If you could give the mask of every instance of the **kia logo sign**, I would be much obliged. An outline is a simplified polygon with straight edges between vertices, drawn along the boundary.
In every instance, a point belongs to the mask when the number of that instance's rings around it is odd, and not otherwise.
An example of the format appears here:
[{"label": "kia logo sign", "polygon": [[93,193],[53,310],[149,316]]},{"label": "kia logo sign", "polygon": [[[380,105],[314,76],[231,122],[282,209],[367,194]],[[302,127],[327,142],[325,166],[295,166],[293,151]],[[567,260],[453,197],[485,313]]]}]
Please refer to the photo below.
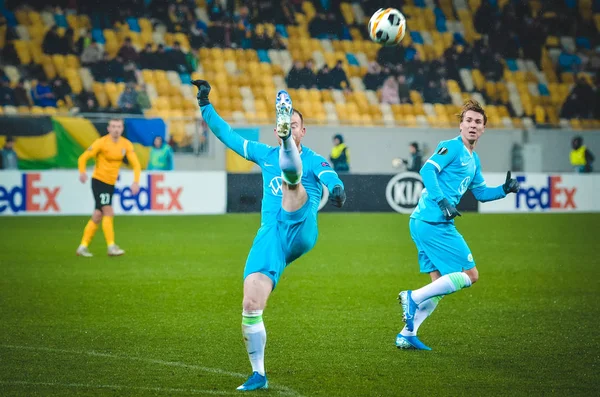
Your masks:
[{"label": "kia logo sign", "polygon": [[400,213],[411,213],[416,206],[421,196],[422,191],[424,187],[421,177],[418,173],[412,172],[406,172],[395,175],[388,183],[386,189],[386,199],[391,208]]}]

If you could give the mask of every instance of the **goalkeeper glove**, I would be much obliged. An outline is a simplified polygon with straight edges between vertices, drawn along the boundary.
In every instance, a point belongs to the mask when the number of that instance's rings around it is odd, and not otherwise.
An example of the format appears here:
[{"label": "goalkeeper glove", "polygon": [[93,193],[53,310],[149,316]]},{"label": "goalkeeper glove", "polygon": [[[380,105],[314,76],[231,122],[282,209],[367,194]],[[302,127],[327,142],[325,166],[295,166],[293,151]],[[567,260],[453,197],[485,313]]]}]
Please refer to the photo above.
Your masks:
[{"label": "goalkeeper glove", "polygon": [[346,200],[346,194],[342,186],[338,185],[336,185],[332,190],[330,193],[330,200],[333,205],[339,208],[341,208],[344,204]]},{"label": "goalkeeper glove", "polygon": [[191,82],[194,85],[198,88],[197,98],[199,106],[202,108],[202,107],[210,104],[208,97],[209,93],[210,93],[211,87],[209,83],[207,81],[203,80],[195,80]]},{"label": "goalkeeper glove", "polygon": [[512,193],[516,193],[520,190],[520,186],[518,181],[515,179],[511,179],[511,171],[507,172],[506,180],[502,187],[505,194]]},{"label": "goalkeeper glove", "polygon": [[445,198],[444,198],[438,202],[438,205],[444,216],[446,220],[451,220],[455,218],[457,216],[462,216],[460,212]]}]

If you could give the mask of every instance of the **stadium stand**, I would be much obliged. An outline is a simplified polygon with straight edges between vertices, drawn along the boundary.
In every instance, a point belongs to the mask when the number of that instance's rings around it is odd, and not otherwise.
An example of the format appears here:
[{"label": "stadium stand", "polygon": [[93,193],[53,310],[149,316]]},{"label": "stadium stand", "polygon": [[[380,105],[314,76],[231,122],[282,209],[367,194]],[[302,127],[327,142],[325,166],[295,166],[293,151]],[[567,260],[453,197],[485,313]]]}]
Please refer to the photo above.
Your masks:
[{"label": "stadium stand", "polygon": [[[467,98],[475,98],[487,105],[490,127],[520,127],[529,120],[543,127],[600,128],[599,52],[600,2],[589,0],[483,0],[309,1],[293,0],[278,2],[194,0],[153,1],[121,0],[118,13],[97,2],[69,1],[46,1],[12,2],[0,0],[0,48],[2,52],[0,100],[2,114],[54,114],[106,112],[136,113],[170,120],[170,133],[176,144],[183,144],[199,113],[190,80],[202,78],[212,82],[211,100],[225,119],[242,123],[268,123],[272,118],[272,98],[277,89],[288,88],[296,104],[312,123],[327,124],[452,127],[458,107]],[[399,47],[382,47],[368,40],[366,25],[371,14],[379,8],[394,5],[407,16],[408,32]]]}]

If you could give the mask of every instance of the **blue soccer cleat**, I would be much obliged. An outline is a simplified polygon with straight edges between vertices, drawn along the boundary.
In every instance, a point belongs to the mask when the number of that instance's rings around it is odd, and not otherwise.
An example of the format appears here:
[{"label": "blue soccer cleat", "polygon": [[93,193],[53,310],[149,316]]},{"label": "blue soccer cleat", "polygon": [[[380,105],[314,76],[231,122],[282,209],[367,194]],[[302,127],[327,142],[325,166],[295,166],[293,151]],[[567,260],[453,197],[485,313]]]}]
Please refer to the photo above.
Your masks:
[{"label": "blue soccer cleat", "polygon": [[264,376],[255,371],[248,379],[246,382],[237,388],[238,391],[251,391],[261,389],[268,389],[268,381],[265,374]]},{"label": "blue soccer cleat", "polygon": [[292,100],[286,90],[281,90],[277,93],[275,106],[276,108],[276,128],[277,134],[280,138],[284,140],[288,138],[291,132],[291,120],[293,112]]},{"label": "blue soccer cleat", "polygon": [[419,340],[417,336],[404,336],[399,333],[396,338],[396,344],[397,348],[402,349],[430,350],[433,350],[427,346]]},{"label": "blue soccer cleat", "polygon": [[414,328],[414,316],[418,306],[411,297],[412,291],[410,290],[400,292],[398,298],[402,307],[403,313],[403,320],[406,324],[406,327],[408,331],[412,332]]}]

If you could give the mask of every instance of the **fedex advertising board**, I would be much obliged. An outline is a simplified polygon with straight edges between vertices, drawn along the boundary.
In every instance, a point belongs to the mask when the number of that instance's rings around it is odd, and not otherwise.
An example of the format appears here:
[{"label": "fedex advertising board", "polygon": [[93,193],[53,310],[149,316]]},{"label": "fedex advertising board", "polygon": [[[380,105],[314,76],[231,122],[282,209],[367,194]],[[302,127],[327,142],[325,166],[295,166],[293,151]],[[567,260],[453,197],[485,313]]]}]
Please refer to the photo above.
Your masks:
[{"label": "fedex advertising board", "polygon": [[[558,174],[530,173],[516,174],[512,176],[520,182],[520,191],[515,194],[509,194],[506,198],[492,202],[480,203],[478,212],[491,213],[536,212],[600,212],[600,203],[593,199],[593,192],[600,193],[600,174]],[[483,173],[488,186],[496,186],[504,183],[506,174],[502,173]]]},{"label": "fedex advertising board", "polygon": [[[223,214],[226,209],[226,172],[143,172],[140,181],[140,192],[134,196],[131,191],[130,186],[133,181],[133,172],[123,170],[116,184],[113,199],[113,207],[116,214]],[[89,179],[84,185],[78,181],[78,171],[46,171],[34,172],[4,171],[0,174],[0,215],[90,215],[94,208],[94,202]]]}]

